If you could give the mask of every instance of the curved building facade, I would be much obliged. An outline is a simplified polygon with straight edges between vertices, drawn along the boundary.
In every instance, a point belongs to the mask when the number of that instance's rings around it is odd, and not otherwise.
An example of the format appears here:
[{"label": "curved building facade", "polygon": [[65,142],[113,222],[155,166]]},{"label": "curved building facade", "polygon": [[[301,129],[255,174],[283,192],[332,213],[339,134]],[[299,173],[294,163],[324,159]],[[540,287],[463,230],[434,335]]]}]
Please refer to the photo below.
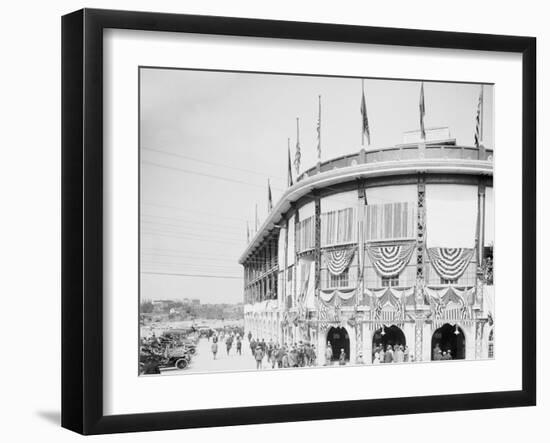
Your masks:
[{"label": "curved building facade", "polygon": [[453,359],[473,359],[492,358],[494,351],[494,299],[492,275],[494,230],[493,209],[493,151],[484,147],[458,146],[445,128],[429,132],[428,141],[414,141],[387,148],[363,150],[321,163],[302,173],[280,198],[239,259],[244,269],[245,335],[249,332],[256,338],[291,344],[302,341],[315,344],[320,359],[329,345],[337,357],[343,348],[352,364],[362,352],[364,363],[370,363],[375,349],[397,344],[407,346],[411,361],[426,361],[434,358],[434,348],[449,352]]}]

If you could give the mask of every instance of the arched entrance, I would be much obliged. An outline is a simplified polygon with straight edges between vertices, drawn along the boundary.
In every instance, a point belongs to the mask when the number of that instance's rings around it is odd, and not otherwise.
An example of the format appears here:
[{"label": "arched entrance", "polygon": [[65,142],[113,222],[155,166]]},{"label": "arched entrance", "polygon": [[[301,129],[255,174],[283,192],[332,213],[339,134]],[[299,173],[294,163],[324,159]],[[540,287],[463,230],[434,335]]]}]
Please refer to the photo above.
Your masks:
[{"label": "arched entrance", "polygon": [[406,342],[405,335],[401,329],[397,325],[393,325],[388,327],[385,326],[374,332],[372,345],[373,353],[381,345],[385,351],[388,345],[394,346],[397,345],[401,345],[405,348]]},{"label": "arched entrance", "polygon": [[454,326],[447,323],[435,331],[432,337],[432,360],[445,359],[443,353],[445,352],[447,355],[450,350],[451,359],[465,359],[465,336],[461,328],[456,325]]},{"label": "arched entrance", "polygon": [[338,360],[340,355],[341,349],[343,349],[346,355],[346,359],[349,360],[350,358],[350,342],[349,335],[346,329],[342,327],[331,327],[327,333],[327,347],[329,342],[333,352],[332,360]]}]

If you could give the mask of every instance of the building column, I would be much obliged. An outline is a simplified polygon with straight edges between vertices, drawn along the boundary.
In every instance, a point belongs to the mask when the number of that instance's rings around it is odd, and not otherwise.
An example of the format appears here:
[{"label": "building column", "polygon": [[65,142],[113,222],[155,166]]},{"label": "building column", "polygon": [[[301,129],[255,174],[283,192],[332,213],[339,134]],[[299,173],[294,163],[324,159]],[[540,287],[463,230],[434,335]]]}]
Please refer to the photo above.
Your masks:
[{"label": "building column", "polygon": [[483,338],[483,330],[484,322],[480,321],[477,321],[475,325],[475,358],[477,359],[481,359],[483,355],[482,353],[483,349],[482,350]]},{"label": "building column", "polygon": [[414,326],[415,332],[414,351],[415,361],[423,361],[423,332],[424,324],[423,320],[416,320]]},{"label": "building column", "polygon": [[294,207],[295,211],[294,216],[294,227],[295,231],[294,238],[294,252],[295,256],[294,263],[293,286],[292,303],[293,308],[294,306],[297,295],[297,285],[298,267],[299,259],[298,250],[299,238],[298,240],[299,234],[299,213],[298,208]]},{"label": "building column", "polygon": [[485,183],[480,182],[478,186],[478,211],[476,235],[476,285],[475,304],[478,309],[482,308],[484,278],[483,263],[483,259],[485,235],[485,198],[486,190]]},{"label": "building column", "polygon": [[320,197],[316,192],[315,197],[315,213],[314,217],[315,239],[315,248],[314,252],[315,268],[315,297],[318,298],[319,297],[321,277],[321,201]]},{"label": "building column", "polygon": [[419,174],[417,184],[417,233],[416,238],[417,242],[416,247],[416,277],[415,300],[417,305],[424,305],[424,296],[423,289],[425,282],[425,268],[424,263],[426,230],[425,195],[425,177]]}]

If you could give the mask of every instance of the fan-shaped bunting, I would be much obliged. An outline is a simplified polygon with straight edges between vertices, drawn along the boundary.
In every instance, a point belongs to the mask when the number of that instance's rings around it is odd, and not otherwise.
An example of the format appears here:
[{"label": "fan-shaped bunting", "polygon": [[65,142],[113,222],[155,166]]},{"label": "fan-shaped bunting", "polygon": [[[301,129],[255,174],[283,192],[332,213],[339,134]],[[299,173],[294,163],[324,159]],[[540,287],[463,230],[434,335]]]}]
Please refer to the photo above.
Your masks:
[{"label": "fan-shaped bunting", "polygon": [[336,276],[342,274],[349,265],[354,255],[354,249],[350,248],[345,249],[341,249],[329,251],[324,253],[325,258],[327,263],[327,267],[330,273]]},{"label": "fan-shaped bunting", "polygon": [[474,249],[472,248],[428,248],[428,254],[431,262],[435,270],[443,279],[452,280],[456,280],[463,274],[471,260]]},{"label": "fan-shaped bunting", "polygon": [[410,243],[388,246],[377,246],[367,245],[367,252],[372,263],[377,273],[384,277],[389,277],[398,275],[410,261],[414,248],[414,242],[408,242]]}]

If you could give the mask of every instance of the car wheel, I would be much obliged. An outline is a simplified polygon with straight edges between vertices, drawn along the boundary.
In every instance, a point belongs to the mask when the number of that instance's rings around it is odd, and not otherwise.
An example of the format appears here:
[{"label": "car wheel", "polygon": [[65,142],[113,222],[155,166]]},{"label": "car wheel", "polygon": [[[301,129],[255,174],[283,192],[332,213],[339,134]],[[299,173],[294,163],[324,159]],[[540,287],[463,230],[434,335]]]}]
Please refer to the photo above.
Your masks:
[{"label": "car wheel", "polygon": [[188,361],[184,358],[183,358],[176,361],[175,366],[179,369],[185,369],[188,365]]}]

